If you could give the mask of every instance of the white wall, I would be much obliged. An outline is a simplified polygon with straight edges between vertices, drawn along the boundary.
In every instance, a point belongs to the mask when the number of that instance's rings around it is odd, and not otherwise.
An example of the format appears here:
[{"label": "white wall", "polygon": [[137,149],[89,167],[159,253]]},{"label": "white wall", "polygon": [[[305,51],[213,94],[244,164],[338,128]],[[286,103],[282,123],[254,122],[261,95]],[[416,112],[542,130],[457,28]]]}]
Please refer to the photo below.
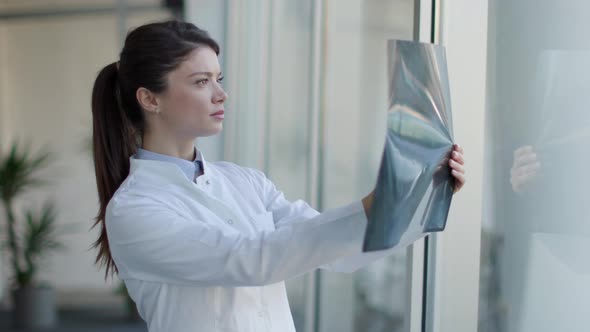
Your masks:
[{"label": "white wall", "polygon": [[[4,23],[5,37],[2,47],[5,51],[5,60],[1,72],[6,83],[3,88],[5,121],[2,125],[2,132],[7,132],[11,139],[16,138],[30,141],[35,148],[45,144],[59,157],[49,172],[53,184],[43,191],[54,197],[58,205],[59,223],[77,223],[77,232],[64,238],[67,249],[48,258],[47,263],[39,275],[40,280],[46,280],[59,288],[106,288],[100,272],[93,265],[94,251],[88,249],[97,236],[96,231],[88,231],[97,210],[97,196],[90,151],[84,145],[91,134],[90,96],[93,80],[101,64],[114,61],[117,44],[116,20],[112,17],[84,17],[66,20],[16,21]],[[37,202],[42,199],[41,195],[32,195]]]},{"label": "white wall", "polygon": [[[39,275],[39,280],[53,284],[60,292],[91,291],[102,291],[111,289],[116,284],[112,281],[105,282],[103,270],[94,265],[96,250],[90,248],[97,237],[98,229],[89,230],[98,211],[98,200],[92,159],[87,140],[92,136],[90,101],[92,87],[97,73],[103,66],[116,60],[119,52],[119,33],[116,15],[74,16],[28,20],[0,21],[0,132],[2,136],[2,147],[6,147],[13,138],[31,142],[34,149],[44,145],[56,153],[57,160],[45,174],[52,181],[51,185],[28,196],[35,205],[47,197],[53,197],[58,205],[59,224],[75,224],[75,232],[62,237],[67,248],[47,258]],[[139,14],[132,14],[128,19],[129,26],[136,26],[144,22],[163,18],[167,16],[166,12],[152,11]],[[10,271],[0,271],[6,279]]]}]

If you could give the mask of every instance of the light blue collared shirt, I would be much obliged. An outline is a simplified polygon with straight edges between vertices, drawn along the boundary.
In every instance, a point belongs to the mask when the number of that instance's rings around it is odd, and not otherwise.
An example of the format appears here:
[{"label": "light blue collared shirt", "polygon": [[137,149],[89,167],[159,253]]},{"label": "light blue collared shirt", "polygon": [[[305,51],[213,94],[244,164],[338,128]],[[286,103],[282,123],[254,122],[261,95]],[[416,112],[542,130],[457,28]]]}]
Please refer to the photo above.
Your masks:
[{"label": "light blue collared shirt", "polygon": [[202,164],[202,156],[200,151],[195,148],[195,158],[192,162],[184,159],[162,154],[154,152],[140,148],[139,147],[135,156],[136,159],[151,160],[169,162],[174,164],[178,166],[189,180],[194,181],[199,175],[202,168],[204,174],[204,170]]}]

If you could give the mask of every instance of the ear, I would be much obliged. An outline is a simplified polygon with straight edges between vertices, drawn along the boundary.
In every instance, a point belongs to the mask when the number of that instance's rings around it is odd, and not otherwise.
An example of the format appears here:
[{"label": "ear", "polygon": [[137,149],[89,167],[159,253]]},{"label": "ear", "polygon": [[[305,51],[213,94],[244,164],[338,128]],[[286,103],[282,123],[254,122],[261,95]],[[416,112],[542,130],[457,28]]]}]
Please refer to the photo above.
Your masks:
[{"label": "ear", "polygon": [[158,99],[155,94],[146,88],[141,87],[136,90],[136,97],[138,102],[142,109],[152,114],[160,112],[159,106]]}]

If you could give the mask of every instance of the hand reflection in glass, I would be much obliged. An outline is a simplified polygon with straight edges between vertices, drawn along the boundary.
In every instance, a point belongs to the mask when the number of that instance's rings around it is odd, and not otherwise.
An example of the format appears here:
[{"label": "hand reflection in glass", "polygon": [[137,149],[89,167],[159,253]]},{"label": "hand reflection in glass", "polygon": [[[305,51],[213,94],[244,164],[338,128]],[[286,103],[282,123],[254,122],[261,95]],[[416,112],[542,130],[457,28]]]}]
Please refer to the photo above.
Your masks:
[{"label": "hand reflection in glass", "polygon": [[515,150],[513,156],[513,162],[510,173],[511,177],[510,179],[513,191],[518,193],[528,191],[538,176],[541,168],[541,164],[537,155],[537,154],[532,146],[526,145]]}]

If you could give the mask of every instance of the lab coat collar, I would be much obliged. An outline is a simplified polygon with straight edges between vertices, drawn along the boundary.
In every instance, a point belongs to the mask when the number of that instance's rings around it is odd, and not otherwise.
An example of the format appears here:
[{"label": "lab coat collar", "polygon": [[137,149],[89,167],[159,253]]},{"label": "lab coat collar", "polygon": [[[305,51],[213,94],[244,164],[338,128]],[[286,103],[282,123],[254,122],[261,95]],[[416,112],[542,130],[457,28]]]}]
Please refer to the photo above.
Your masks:
[{"label": "lab coat collar", "polygon": [[197,175],[203,172],[202,163],[202,156],[195,146],[193,148],[194,157],[193,160],[188,160],[181,158],[167,155],[139,148],[138,149],[135,155],[135,159],[152,160],[156,160],[168,162],[176,164],[184,173],[189,180],[194,180]]},{"label": "lab coat collar", "polygon": [[[136,158],[136,155],[132,155],[129,160],[130,162],[130,175],[143,177],[144,174],[150,174],[149,181],[157,183],[161,181],[165,183],[172,183],[183,184],[192,183],[178,165],[170,162],[157,160],[148,160]],[[198,178],[198,182],[205,181],[209,181],[211,174],[211,169],[208,165],[203,154],[197,149],[198,154],[197,159],[202,161],[202,165],[204,174]]]}]

